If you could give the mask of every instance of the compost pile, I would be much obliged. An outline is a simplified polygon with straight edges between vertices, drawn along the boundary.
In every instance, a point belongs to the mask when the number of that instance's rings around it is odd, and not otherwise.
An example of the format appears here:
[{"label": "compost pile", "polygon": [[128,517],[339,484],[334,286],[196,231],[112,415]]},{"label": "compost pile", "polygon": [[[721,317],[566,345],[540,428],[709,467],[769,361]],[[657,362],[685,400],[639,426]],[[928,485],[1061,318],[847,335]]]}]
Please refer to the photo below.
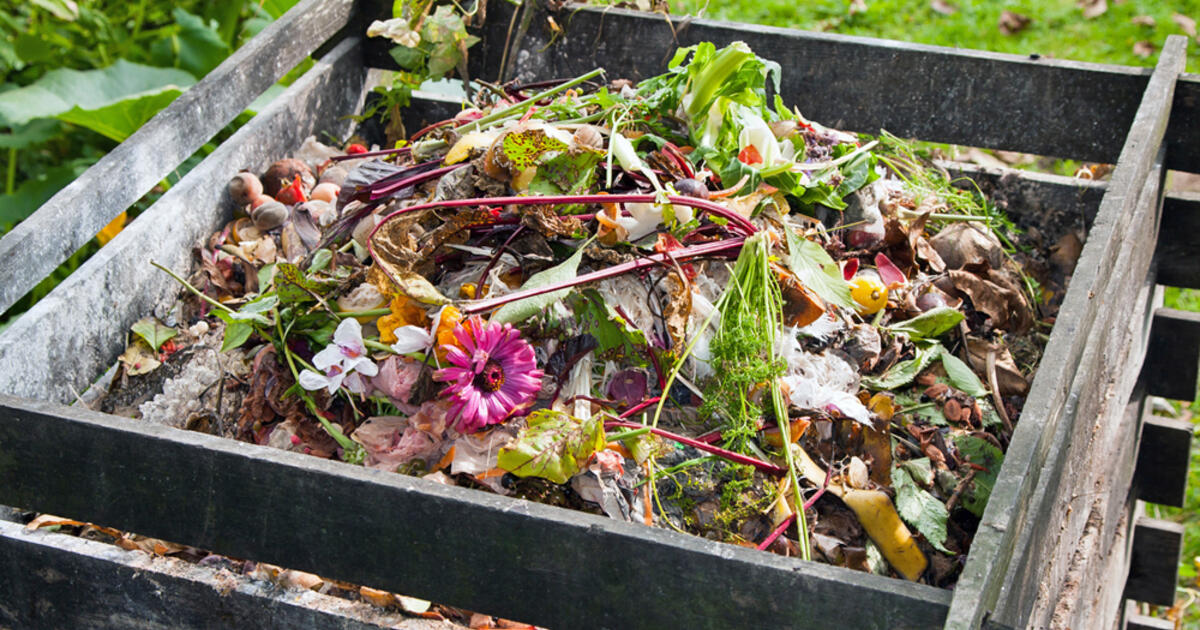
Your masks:
[{"label": "compost pile", "polygon": [[271,446],[571,508],[788,555],[945,586],[954,583],[996,478],[1055,307],[1042,296],[1063,293],[1050,276],[1031,278],[1016,229],[988,200],[960,188],[894,137],[866,138],[822,127],[767,94],[781,69],[739,43],[719,50],[707,43],[680,50],[666,74],[634,84],[589,75],[536,87],[488,86],[459,115],[413,134],[400,148],[369,152],[359,144],[336,150],[312,141],[259,176],[242,172],[229,187],[244,212],[199,248],[176,327],[149,318],[137,323],[106,408]]}]

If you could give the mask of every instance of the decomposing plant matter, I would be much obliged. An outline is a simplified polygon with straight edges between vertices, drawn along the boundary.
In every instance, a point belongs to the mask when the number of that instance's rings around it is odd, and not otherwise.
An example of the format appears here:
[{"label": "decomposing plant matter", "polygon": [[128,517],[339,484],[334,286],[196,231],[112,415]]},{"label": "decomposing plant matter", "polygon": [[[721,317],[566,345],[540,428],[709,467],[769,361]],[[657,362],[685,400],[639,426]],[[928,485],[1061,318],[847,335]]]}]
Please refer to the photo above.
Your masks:
[{"label": "decomposing plant matter", "polygon": [[765,91],[781,70],[739,43],[720,49],[705,43],[678,51],[667,73],[636,84],[595,84],[599,71],[531,91],[512,84],[481,91],[459,115],[422,130],[398,149],[338,151],[314,142],[261,175],[240,174],[230,190],[247,211],[198,249],[198,268],[185,280],[187,325],[167,346],[133,343],[114,394],[128,409],[140,404],[118,391],[157,372],[146,359],[164,364],[221,329],[221,350],[241,357],[242,375],[220,374],[222,404],[205,389],[194,404],[231,417],[205,426],[241,439],[578,509],[768,550],[941,585],[952,585],[986,503],[1031,376],[1013,358],[1035,355],[1037,315],[1029,275],[1018,263],[1020,235],[978,193],[951,188],[898,140],[867,141],[808,120]]}]

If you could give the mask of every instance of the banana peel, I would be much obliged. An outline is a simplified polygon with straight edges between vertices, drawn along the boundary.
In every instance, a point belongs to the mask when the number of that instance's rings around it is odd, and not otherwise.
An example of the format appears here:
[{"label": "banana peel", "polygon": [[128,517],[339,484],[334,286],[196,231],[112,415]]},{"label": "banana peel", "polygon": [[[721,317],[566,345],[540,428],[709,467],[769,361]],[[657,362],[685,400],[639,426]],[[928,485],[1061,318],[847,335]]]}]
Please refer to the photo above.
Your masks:
[{"label": "banana peel", "polygon": [[[897,572],[910,581],[917,581],[928,565],[928,560],[918,546],[910,531],[899,516],[890,497],[882,491],[846,488],[838,484],[828,484],[827,491],[836,495],[855,513],[868,536],[879,548],[884,557]],[[803,448],[795,447],[793,451],[803,475],[815,483],[825,486],[826,474],[808,455]]]}]

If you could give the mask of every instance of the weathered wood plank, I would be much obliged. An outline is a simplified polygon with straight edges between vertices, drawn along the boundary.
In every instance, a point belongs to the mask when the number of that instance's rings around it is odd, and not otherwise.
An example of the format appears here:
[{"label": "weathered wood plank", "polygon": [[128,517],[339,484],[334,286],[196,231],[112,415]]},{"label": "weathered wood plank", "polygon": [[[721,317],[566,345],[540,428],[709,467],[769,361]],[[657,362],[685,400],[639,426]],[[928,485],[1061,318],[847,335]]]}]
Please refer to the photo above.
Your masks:
[{"label": "weathered wood plank", "polygon": [[192,629],[231,628],[361,630],[390,627],[405,630],[443,630],[448,627],[440,622],[404,618],[402,614],[385,612],[364,603],[347,601],[301,589],[282,589],[270,583],[235,576],[226,570],[204,567],[169,558],[156,557],[140,552],[126,551],[112,545],[64,535],[25,531],[21,525],[0,521],[0,628],[83,628],[106,630],[187,628]]},{"label": "weathered wood plank", "polygon": [[1200,231],[1200,193],[1176,193],[1167,197],[1163,212],[1162,227],[1156,247],[1158,256],[1158,282],[1163,285],[1188,288],[1200,288],[1200,238],[1196,238]]},{"label": "weathered wood plank", "polygon": [[191,266],[192,248],[230,217],[225,182],[242,168],[260,171],[274,160],[290,154],[308,134],[329,131],[338,136],[349,132],[351,123],[342,118],[360,105],[366,71],[362,64],[358,39],[344,41],[269,106],[228,140],[106,246],[0,335],[0,365],[23,367],[0,371],[0,392],[47,400],[72,400],[76,391],[83,391],[120,353],[128,326],[152,312],[164,318],[180,288],[173,279],[149,265],[150,259],[185,273]]},{"label": "weathered wood plank", "polygon": [[[1160,157],[1176,77],[1183,68],[1185,40],[1170,38],[1150,81],[1075,272],[1003,466],[952,601],[947,629],[975,629],[994,610],[1003,594],[1009,603],[1000,619],[1019,628],[1030,613],[1034,598],[1010,595],[1027,587],[1031,576],[1021,559],[1033,557],[1035,548],[1018,542],[1059,533],[1045,530],[1041,520],[1051,509],[1065,459],[1058,456],[1073,428],[1079,403],[1090,401],[1077,395],[1087,385],[1088,359],[1099,357],[1103,343],[1116,322],[1133,325],[1125,310],[1098,308],[1106,299],[1118,296],[1136,300],[1136,294],[1124,293],[1124,286],[1144,284],[1149,269],[1148,244],[1154,242],[1158,221],[1158,204],[1146,215],[1150,204],[1140,203],[1143,189],[1154,180],[1151,175],[1162,166]],[[1134,339],[1117,339],[1116,350],[1136,363],[1141,350],[1129,351]],[[1103,404],[1122,406],[1130,393],[1121,384]],[[1151,228],[1143,239],[1133,238],[1131,230],[1149,222]],[[1111,363],[1103,369],[1117,369]],[[1140,259],[1131,250],[1140,250]]]},{"label": "weathered wood plank", "polygon": [[111,221],[156,185],[236,116],[258,96],[345,24],[351,13],[353,0],[305,0],[274,22],[147,123],[0,240],[0,296],[0,313],[6,310]]},{"label": "weathered wood plank", "polygon": [[1187,421],[1147,414],[1144,419],[1139,445],[1138,458],[1134,481],[1137,498],[1146,502],[1183,508],[1186,492],[1193,425]]},{"label": "weathered wood plank", "polygon": [[1126,620],[1125,630],[1175,630],[1175,623],[1171,620],[1140,615],[1130,615]]},{"label": "weathered wood plank", "polygon": [[1200,314],[1166,308],[1156,310],[1148,355],[1142,367],[1142,374],[1147,383],[1149,394],[1179,400],[1193,400],[1197,390],[1197,377],[1200,372]]},{"label": "weathered wood plank", "polygon": [[556,628],[601,627],[634,629],[678,627],[929,628],[942,624],[951,593],[941,589],[794,559],[644,526],[428,481],[47,403],[0,396],[0,503],[55,513],[193,545],[227,555],[263,561]]},{"label": "weathered wood plank", "polygon": [[1184,529],[1182,524],[1140,516],[1135,525],[1130,569],[1124,595],[1130,599],[1165,606],[1174,605],[1179,561]]}]

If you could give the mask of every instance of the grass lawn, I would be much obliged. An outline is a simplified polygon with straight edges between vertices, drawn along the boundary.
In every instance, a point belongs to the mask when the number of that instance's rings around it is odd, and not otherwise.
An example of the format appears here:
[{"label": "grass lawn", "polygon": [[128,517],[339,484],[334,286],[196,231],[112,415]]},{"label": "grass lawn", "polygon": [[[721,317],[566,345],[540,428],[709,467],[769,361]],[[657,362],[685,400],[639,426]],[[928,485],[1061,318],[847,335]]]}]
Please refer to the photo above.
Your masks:
[{"label": "grass lawn", "polygon": [[[1200,58],[1193,19],[1200,19],[1200,1],[1155,2],[1142,0],[1110,0],[1104,13],[1087,19],[1078,3],[1069,0],[1037,1],[931,0],[847,0],[707,2],[700,0],[680,0],[672,4],[673,13],[699,15],[710,18],[907,41],[935,45],[987,50],[1110,64],[1152,66],[1168,34],[1186,34],[1194,39],[1189,44],[1188,72],[1200,72]],[[1200,585],[1200,439],[1194,439],[1187,503],[1183,510],[1150,506],[1150,515],[1184,523],[1186,530],[1181,562],[1178,600],[1182,605],[1182,627],[1200,628],[1200,602],[1190,606]],[[1166,306],[1200,312],[1200,291],[1168,288],[1165,298]],[[1006,35],[998,25],[1005,10],[1031,18],[1027,27]],[[1195,420],[1200,422],[1200,397],[1189,406]],[[934,10],[935,4],[956,9],[949,15]],[[771,51],[758,51],[769,58]],[[851,4],[859,10],[850,12]]]}]

